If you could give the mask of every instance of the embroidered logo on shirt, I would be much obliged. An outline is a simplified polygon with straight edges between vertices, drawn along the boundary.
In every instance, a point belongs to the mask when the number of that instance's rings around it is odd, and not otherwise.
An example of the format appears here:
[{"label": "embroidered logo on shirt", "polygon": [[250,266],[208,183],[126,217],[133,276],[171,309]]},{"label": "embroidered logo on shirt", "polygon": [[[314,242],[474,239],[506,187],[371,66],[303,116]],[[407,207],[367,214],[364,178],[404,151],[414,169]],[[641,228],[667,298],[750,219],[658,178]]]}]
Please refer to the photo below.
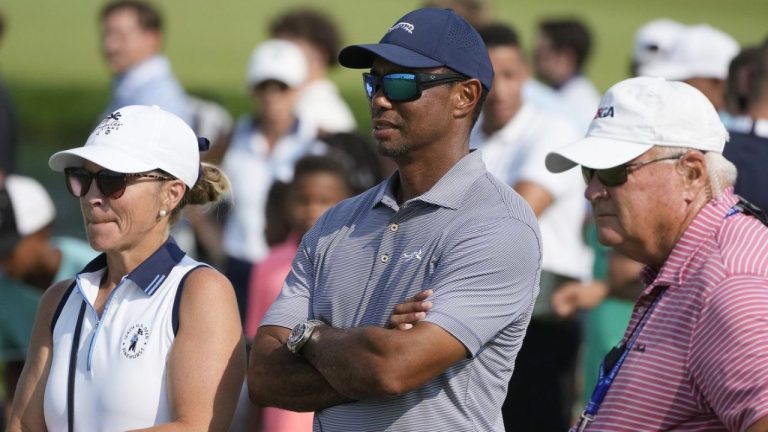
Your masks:
[{"label": "embroidered logo on shirt", "polygon": [[121,345],[122,354],[129,359],[134,359],[139,357],[145,350],[145,348],[149,340],[150,330],[145,326],[141,324],[135,324],[130,326],[122,338]]},{"label": "embroidered logo on shirt", "polygon": [[412,261],[414,258],[421,262],[422,259],[423,251],[424,250],[420,249],[418,251],[410,252],[403,252],[403,254],[402,255],[406,262]]},{"label": "embroidered logo on shirt", "polygon": [[103,119],[95,129],[94,133],[97,135],[103,134],[107,135],[116,130],[120,128],[123,124],[120,120],[122,114],[118,111],[108,115],[107,117]]}]

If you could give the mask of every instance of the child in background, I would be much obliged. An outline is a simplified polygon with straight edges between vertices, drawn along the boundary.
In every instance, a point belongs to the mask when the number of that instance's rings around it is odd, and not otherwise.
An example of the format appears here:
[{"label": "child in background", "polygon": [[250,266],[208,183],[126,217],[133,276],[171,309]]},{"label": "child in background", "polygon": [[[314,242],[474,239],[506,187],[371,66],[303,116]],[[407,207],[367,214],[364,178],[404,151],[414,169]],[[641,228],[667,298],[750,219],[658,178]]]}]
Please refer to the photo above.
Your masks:
[{"label": "child in background", "polygon": [[[340,201],[352,195],[352,188],[347,174],[342,164],[327,156],[305,156],[296,163],[293,181],[290,185],[287,196],[285,212],[291,226],[291,232],[285,241],[272,247],[267,257],[255,265],[251,273],[248,296],[248,305],[245,323],[245,336],[250,341],[255,335],[261,319],[280,292],[285,278],[288,274],[302,236],[310,229],[324,212]],[[297,413],[274,408],[262,408],[261,413],[261,430],[273,432],[299,432],[312,430],[313,413]]]}]

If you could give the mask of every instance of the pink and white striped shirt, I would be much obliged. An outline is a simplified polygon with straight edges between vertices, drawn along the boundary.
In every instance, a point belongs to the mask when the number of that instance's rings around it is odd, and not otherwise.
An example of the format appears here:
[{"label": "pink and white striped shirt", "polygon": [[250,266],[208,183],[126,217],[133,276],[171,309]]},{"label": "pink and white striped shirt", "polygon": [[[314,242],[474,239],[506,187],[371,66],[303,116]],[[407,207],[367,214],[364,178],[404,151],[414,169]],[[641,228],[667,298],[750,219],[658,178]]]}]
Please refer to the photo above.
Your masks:
[{"label": "pink and white striped shirt", "polygon": [[647,286],[637,303],[624,338],[628,338],[631,331],[660,290],[668,288],[651,315],[608,392],[595,420],[587,431],[716,431],[725,430],[742,431],[761,418],[768,415],[768,228],[755,218],[741,213],[726,216],[738,199],[730,189],[720,197],[707,204],[687,229],[658,273],[646,267],[641,276]]}]

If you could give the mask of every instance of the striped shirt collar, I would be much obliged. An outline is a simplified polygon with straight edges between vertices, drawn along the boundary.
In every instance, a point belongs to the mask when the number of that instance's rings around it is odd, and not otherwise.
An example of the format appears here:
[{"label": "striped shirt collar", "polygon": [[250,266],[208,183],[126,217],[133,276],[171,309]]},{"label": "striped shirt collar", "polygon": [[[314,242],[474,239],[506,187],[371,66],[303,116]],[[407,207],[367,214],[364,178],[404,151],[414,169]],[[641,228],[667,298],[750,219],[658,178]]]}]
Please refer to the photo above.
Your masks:
[{"label": "striped shirt collar", "polygon": [[718,229],[729,210],[739,201],[731,186],[718,197],[712,200],[703,207],[685,231],[674,247],[661,269],[657,271],[648,266],[644,267],[640,275],[641,279],[647,287],[643,294],[647,295],[657,286],[663,285],[668,286],[679,286],[682,281],[682,273],[691,257],[691,250],[700,245]]},{"label": "striped shirt collar", "polygon": [[[471,149],[470,153],[457,162],[436,184],[425,193],[406,202],[422,202],[454,210],[459,208],[470,188],[478,178],[478,172],[487,173],[480,152]],[[398,206],[394,189],[399,186],[399,171],[395,171],[388,180],[380,185],[378,193],[373,202],[373,208],[380,204],[397,210]]]},{"label": "striped shirt collar", "polygon": [[[148,295],[153,295],[177,263],[178,264],[186,254],[178,247],[173,237],[169,236],[165,243],[156,251],[125,277],[133,282],[139,287]],[[107,264],[106,258],[106,254],[102,253],[89,263],[79,274],[92,273],[105,268]]]}]

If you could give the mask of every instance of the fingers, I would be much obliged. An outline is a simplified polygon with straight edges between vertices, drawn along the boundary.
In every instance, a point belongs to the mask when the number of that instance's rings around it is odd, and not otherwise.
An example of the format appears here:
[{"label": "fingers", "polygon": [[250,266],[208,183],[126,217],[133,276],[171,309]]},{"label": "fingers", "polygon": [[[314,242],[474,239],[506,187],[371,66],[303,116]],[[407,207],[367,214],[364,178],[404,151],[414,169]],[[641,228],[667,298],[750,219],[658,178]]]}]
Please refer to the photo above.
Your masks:
[{"label": "fingers", "polygon": [[432,302],[424,301],[434,292],[430,289],[419,292],[411,298],[406,299],[404,303],[396,305],[390,318],[388,327],[403,330],[407,330],[413,327],[413,324],[426,318],[426,314],[432,307]]}]

